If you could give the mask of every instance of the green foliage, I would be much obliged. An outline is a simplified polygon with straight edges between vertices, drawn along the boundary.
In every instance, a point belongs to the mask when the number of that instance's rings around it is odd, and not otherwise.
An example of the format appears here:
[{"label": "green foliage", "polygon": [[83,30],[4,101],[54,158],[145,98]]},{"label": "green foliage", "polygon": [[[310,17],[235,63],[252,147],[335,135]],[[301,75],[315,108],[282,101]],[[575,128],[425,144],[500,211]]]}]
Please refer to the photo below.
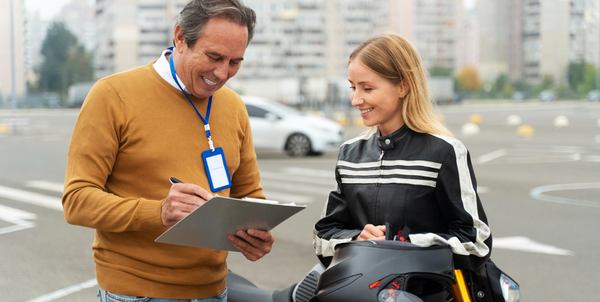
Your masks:
[{"label": "green foliage", "polygon": [[570,88],[575,90],[580,83],[583,82],[584,78],[584,74],[585,62],[570,62],[568,67],[567,76],[568,83]]},{"label": "green foliage", "polygon": [[576,90],[580,93],[587,93],[592,90],[596,87],[596,77],[599,76],[596,71],[594,65],[591,64],[587,64],[584,69],[584,78],[582,82],[578,85]]},{"label": "green foliage", "polygon": [[569,88],[569,86],[564,84],[559,84],[555,89],[556,94],[559,99],[577,99],[581,97],[576,92]]},{"label": "green foliage", "polygon": [[429,75],[432,77],[448,77],[452,75],[452,70],[448,68],[441,66],[432,66],[429,70]]},{"label": "green foliage", "polygon": [[500,74],[496,79],[492,85],[489,93],[491,97],[498,98],[510,98],[514,92],[514,88],[507,75],[505,74]]},{"label": "green foliage", "polygon": [[79,45],[76,37],[66,28],[64,24],[55,22],[50,25],[45,39],[42,45],[41,53],[44,58],[39,70],[39,79],[37,85],[38,90],[42,92],[57,92],[64,100],[69,86],[75,83],[93,80],[93,62],[92,55],[85,50],[83,46]]},{"label": "green foliage", "polygon": [[532,91],[534,95],[538,95],[541,91],[546,90],[553,90],[553,89],[555,85],[554,79],[552,75],[544,75],[540,83],[536,85],[532,88]]},{"label": "green foliage", "polygon": [[515,91],[528,92],[532,89],[531,88],[529,84],[525,81],[521,79],[514,82],[513,81],[513,86],[515,90]]},{"label": "green foliage", "polygon": [[597,73],[593,64],[587,63],[584,60],[579,62],[571,62],[568,67],[567,75],[569,87],[571,90],[576,92],[580,94],[584,94],[592,90],[596,87],[596,80]]}]

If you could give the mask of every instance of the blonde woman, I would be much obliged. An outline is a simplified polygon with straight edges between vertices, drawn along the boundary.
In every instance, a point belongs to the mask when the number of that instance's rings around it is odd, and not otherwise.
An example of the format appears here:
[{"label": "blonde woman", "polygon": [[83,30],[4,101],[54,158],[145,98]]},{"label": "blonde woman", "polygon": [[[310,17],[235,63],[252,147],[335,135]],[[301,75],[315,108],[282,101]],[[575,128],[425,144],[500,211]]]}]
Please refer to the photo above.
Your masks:
[{"label": "blonde woman", "polygon": [[476,190],[477,186],[468,151],[434,116],[428,92],[425,72],[418,54],[412,46],[402,37],[390,34],[373,38],[362,43],[350,56],[348,74],[351,90],[352,106],[359,110],[364,124],[372,128],[366,134],[348,141],[341,146],[335,171],[338,189],[330,193],[322,218],[315,224],[314,249],[324,265],[328,265],[336,244],[353,240],[383,240],[387,235],[421,246],[444,244],[451,246],[457,267],[474,270],[490,256],[492,239],[486,216]]}]

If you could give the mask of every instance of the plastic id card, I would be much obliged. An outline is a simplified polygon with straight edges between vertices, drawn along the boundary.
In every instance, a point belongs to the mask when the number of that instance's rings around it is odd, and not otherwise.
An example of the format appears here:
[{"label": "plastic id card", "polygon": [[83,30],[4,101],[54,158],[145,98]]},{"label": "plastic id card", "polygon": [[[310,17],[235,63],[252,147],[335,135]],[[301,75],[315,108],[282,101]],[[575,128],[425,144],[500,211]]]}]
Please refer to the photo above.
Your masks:
[{"label": "plastic id card", "polygon": [[211,191],[215,192],[231,187],[231,182],[228,169],[225,161],[225,157],[222,148],[218,147],[213,150],[215,151],[207,150],[202,152],[201,156],[204,163],[205,170],[209,183]]}]

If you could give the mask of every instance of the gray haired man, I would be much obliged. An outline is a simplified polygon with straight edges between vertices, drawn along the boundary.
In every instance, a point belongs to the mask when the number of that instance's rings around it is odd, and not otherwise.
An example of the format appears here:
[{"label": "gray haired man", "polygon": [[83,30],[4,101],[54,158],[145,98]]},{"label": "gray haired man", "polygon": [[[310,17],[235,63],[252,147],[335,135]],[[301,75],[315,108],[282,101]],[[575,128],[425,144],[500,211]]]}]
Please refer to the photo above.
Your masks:
[{"label": "gray haired man", "polygon": [[[223,85],[238,72],[247,46],[252,36],[256,17],[254,11],[235,0],[195,0],[188,3],[179,15],[174,31],[174,47],[165,50],[156,62],[100,79],[91,90],[82,107],[70,144],[63,200],[64,214],[69,223],[94,228],[96,232],[93,248],[100,301],[226,301],[227,251],[155,243],[154,239],[165,230],[208,201],[215,193],[223,196],[264,198],[247,112],[239,96]],[[232,245],[251,261],[258,260],[271,251],[274,240],[270,232],[248,228],[229,236]],[[169,176],[176,176],[188,182],[169,185]],[[213,170],[206,159],[219,160],[220,171]]]}]

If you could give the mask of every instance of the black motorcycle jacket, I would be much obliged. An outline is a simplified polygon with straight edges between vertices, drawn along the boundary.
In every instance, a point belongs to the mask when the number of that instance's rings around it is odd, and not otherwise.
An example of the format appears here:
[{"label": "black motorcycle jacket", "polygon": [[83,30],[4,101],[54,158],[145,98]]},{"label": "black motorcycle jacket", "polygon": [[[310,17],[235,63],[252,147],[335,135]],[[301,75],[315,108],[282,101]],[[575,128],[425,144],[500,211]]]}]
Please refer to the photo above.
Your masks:
[{"label": "black motorcycle jacket", "polygon": [[407,238],[414,244],[421,246],[445,244],[451,246],[457,267],[472,270],[476,269],[490,256],[492,239],[486,216],[476,190],[477,186],[469,154],[463,143],[455,138],[414,132],[405,125],[388,136],[380,136],[375,128],[358,137],[345,142],[340,148],[335,172],[338,189],[330,193],[321,218],[315,225],[313,244],[318,257],[327,266],[337,244],[355,239],[366,224],[381,225],[388,223],[391,227],[387,231]]}]

